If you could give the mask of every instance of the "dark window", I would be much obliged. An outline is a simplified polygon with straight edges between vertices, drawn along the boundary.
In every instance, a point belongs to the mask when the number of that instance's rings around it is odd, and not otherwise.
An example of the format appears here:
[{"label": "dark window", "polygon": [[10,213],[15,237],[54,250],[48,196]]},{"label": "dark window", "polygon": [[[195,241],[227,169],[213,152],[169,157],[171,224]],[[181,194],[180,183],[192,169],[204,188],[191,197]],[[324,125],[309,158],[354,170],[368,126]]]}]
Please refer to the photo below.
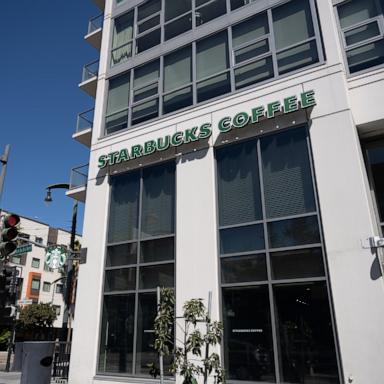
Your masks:
[{"label": "dark window", "polygon": [[[250,382],[276,382],[276,374],[280,374],[280,382],[297,384],[322,381],[326,384],[335,384],[339,382],[333,333],[330,315],[319,223],[315,199],[307,129],[302,127],[228,146],[216,150],[218,180],[220,257],[224,329],[225,368],[229,379]],[[272,327],[278,330],[277,334],[272,332]]]},{"label": "dark window", "polygon": [[[175,164],[171,162],[136,171],[111,177],[111,193],[108,238],[104,283],[104,306],[100,344],[99,373],[119,373],[149,376],[148,363],[153,362],[157,354],[153,348],[153,323],[156,313],[156,287],[174,287],[175,283],[174,261],[175,257],[174,231],[175,199]],[[170,362],[165,358],[165,365],[169,366]],[[136,339],[136,347],[132,345]]]}]

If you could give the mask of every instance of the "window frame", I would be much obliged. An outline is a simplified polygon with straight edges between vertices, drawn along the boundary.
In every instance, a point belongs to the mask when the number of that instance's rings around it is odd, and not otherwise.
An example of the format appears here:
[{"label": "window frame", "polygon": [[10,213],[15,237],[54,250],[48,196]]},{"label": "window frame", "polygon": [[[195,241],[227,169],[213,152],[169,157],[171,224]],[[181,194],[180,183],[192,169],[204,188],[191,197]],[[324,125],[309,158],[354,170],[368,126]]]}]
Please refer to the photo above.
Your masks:
[{"label": "window frame", "polygon": [[[274,363],[275,383],[281,383],[282,362],[279,355],[279,331],[278,314],[275,302],[274,286],[289,285],[308,283],[324,282],[326,286],[330,316],[332,327],[337,367],[340,383],[342,379],[341,363],[338,336],[333,306],[328,267],[320,209],[317,192],[314,164],[308,124],[301,124],[294,127],[283,128],[273,132],[269,132],[252,137],[239,140],[230,144],[222,144],[215,147],[214,155],[215,161],[215,175],[216,221],[218,272],[219,304],[219,311],[220,321],[224,323],[224,297],[223,290],[227,288],[240,288],[264,286],[268,287],[269,310],[271,326],[271,333]],[[306,140],[313,192],[314,196],[315,210],[312,212],[272,218],[267,218],[262,165],[261,140],[266,137],[276,135],[294,129],[302,129],[306,131]],[[260,196],[262,219],[238,224],[220,226],[219,185],[219,176],[217,151],[228,146],[242,144],[254,141],[256,146]],[[272,255],[285,251],[304,250],[321,249],[324,271],[324,275],[316,277],[300,277],[275,279],[272,274]],[[305,217],[315,217],[318,225],[320,242],[316,243],[275,248],[270,246],[268,223]],[[230,283],[222,283],[222,269],[221,260],[235,257],[265,255],[267,280],[259,280]],[[252,251],[231,253],[226,254],[221,252],[220,230],[226,229],[257,225],[263,225],[264,248]],[[226,361],[224,341],[220,347],[224,367],[229,366]],[[230,379],[231,382],[240,384],[244,381],[237,379]]]},{"label": "window frame", "polygon": [[[38,258],[33,257],[31,263],[31,267],[37,269],[41,268],[40,267],[40,259]],[[36,262],[37,266],[34,265]]]},{"label": "window frame", "polygon": [[[140,294],[150,293],[157,294],[157,288],[140,288],[140,269],[152,266],[159,266],[173,264],[174,270],[173,274],[174,284],[173,290],[176,290],[176,234],[177,200],[176,190],[177,180],[176,160],[167,160],[161,162],[144,166],[138,169],[114,175],[109,175],[108,182],[109,186],[108,201],[108,224],[106,228],[102,287],[101,294],[101,303],[99,317],[99,324],[97,354],[97,361],[99,362],[102,351],[101,345],[103,328],[102,329],[104,306],[104,296],[134,295],[134,323],[131,373],[119,373],[101,370],[98,362],[96,369],[96,375],[101,377],[110,376],[128,377],[151,380],[150,376],[136,373],[137,336],[138,330],[139,300]],[[174,198],[173,217],[174,223],[173,234],[160,235],[148,237],[142,237],[142,214],[144,183],[144,179],[143,174],[146,169],[154,168],[160,166],[165,166],[173,164],[174,170]],[[111,180],[112,177],[117,177],[137,171],[140,171],[139,180],[139,190],[137,216],[138,233],[136,239],[123,241],[109,242],[109,223],[111,208],[112,187]],[[147,242],[155,241],[162,239],[173,239],[173,259],[163,261],[145,262],[141,262],[141,244]],[[120,270],[128,269],[135,268],[135,289],[119,290],[114,290],[110,292],[105,291],[105,279],[107,271]],[[136,244],[137,244],[136,257],[136,263],[127,264],[115,266],[107,266],[108,248],[121,245]]]},{"label": "window frame", "polygon": [[[258,87],[270,82],[279,80],[284,77],[291,76],[324,64],[325,60],[318,14],[314,0],[306,0],[310,10],[314,36],[278,50],[275,47],[275,41],[273,29],[272,11],[292,0],[277,0],[272,3],[262,0],[266,2],[260,6],[259,2],[253,2],[244,7],[244,17],[226,17],[224,23],[215,19],[211,21],[212,25],[201,33],[191,33],[191,36],[180,36],[177,42],[177,49],[174,45],[167,46],[164,42],[160,48],[159,54],[138,55],[123,63],[107,70],[106,100],[104,110],[103,128],[100,138],[128,131],[149,123],[161,118],[171,116],[189,109],[212,102],[248,89]],[[158,94],[152,100],[157,97],[158,109],[157,116],[132,125],[132,106],[137,104],[133,102],[133,84],[134,70],[156,60],[160,60]],[[232,28],[263,13],[267,14],[269,31],[261,40],[268,38],[269,52],[240,63],[236,64],[234,54],[241,46],[233,48]],[[227,39],[227,46],[228,68],[220,72],[197,80],[196,66],[197,54],[197,45],[201,41],[221,33],[226,33]],[[130,75],[130,86],[128,106],[115,114],[127,111],[128,119],[127,127],[109,134],[106,129],[106,111],[110,81],[125,75]],[[164,63],[167,56],[189,47],[192,51],[192,73],[191,82],[171,91],[164,92]],[[307,65],[280,74],[278,69],[277,56],[286,51],[315,41],[317,60]],[[240,68],[264,59],[271,56],[273,68],[272,76],[258,82],[253,82],[242,87],[236,87],[235,72]],[[197,90],[198,84],[215,77],[228,73],[230,90],[218,96],[198,102],[197,97]],[[188,88],[192,86],[192,104],[164,114],[164,97],[172,93]],[[244,46],[257,42],[257,38],[244,44]],[[125,11],[116,16],[121,16]],[[254,10],[254,13],[248,12]]]},{"label": "window frame", "polygon": [[[42,291],[45,292],[50,292],[51,288],[51,284],[52,285],[50,282],[44,281],[43,282]],[[46,288],[48,289],[45,289]]]},{"label": "window frame", "polygon": [[[348,27],[342,29],[338,12],[338,7],[342,5],[349,0],[333,0],[334,14],[338,30],[339,38],[342,48],[343,52],[342,52],[345,65],[345,68],[348,78],[352,78],[384,67],[384,63],[366,68],[362,70],[351,73],[349,66],[348,61],[347,53],[352,50],[373,43],[380,41],[384,41],[384,8],[379,0],[373,0],[376,6],[379,11],[379,15],[365,20]],[[346,41],[345,33],[360,27],[368,25],[374,23],[375,21],[377,25],[379,30],[379,35],[373,37],[360,42],[348,45]]]}]

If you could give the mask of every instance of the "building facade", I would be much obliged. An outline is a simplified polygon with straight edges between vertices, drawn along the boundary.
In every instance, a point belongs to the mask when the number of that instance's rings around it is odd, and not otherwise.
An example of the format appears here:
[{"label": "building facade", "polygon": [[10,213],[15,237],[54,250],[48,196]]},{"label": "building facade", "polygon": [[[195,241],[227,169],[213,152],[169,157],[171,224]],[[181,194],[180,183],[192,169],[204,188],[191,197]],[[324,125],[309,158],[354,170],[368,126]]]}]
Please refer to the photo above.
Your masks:
[{"label": "building facade", "polygon": [[[384,312],[382,229],[384,222],[383,146],[384,111],[381,105],[384,92],[384,2],[380,0],[96,0],[104,15],[92,20],[86,39],[101,51],[99,63],[86,66],[80,87],[96,99],[93,119],[80,117],[85,124],[73,137],[90,148],[83,241],[88,253],[88,262],[80,267],[76,316],[69,379],[70,384],[152,382],[147,365],[157,358],[152,348],[157,286],[175,288],[177,316],[181,314],[183,304],[187,299],[212,297],[212,318],[224,323],[224,338],[220,351],[229,382],[266,383],[344,383],[379,384],[383,382]],[[85,194],[85,186],[71,194]],[[182,335],[176,326],[176,340]],[[167,381],[180,380],[169,375]]]},{"label": "building facade", "polygon": [[[8,265],[18,269],[20,280],[18,300],[32,300],[33,303],[49,303],[56,307],[57,318],[53,325],[56,328],[61,328],[63,323],[64,306],[63,293],[63,284],[62,275],[59,270],[54,270],[48,267],[45,263],[46,247],[50,245],[61,245],[68,247],[70,243],[71,232],[51,227],[47,224],[31,218],[20,216],[20,224],[18,245],[19,249],[24,249],[28,252],[15,252],[10,257]],[[81,237],[77,236],[77,240],[81,241]],[[28,241],[31,241],[38,244],[33,244]]]}]

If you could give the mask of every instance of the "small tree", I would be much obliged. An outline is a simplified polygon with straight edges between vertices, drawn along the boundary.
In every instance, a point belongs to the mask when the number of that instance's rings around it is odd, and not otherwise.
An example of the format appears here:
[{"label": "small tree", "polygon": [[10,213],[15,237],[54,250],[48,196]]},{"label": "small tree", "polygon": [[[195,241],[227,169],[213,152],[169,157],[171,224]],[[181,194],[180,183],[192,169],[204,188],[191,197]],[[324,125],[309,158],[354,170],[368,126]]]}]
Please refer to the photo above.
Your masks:
[{"label": "small tree", "polygon": [[[155,340],[154,347],[161,356],[173,355],[173,362],[171,368],[171,372],[180,374],[183,378],[183,384],[197,384],[197,378],[202,375],[205,384],[207,383],[209,375],[214,374],[215,383],[221,383],[225,382],[224,371],[221,366],[219,354],[210,351],[210,347],[214,347],[220,344],[222,339],[223,326],[220,322],[212,321],[202,299],[192,299],[186,302],[183,307],[183,315],[180,317],[176,317],[174,311],[175,300],[173,290],[169,289],[163,288],[160,295],[160,302],[157,315],[154,326],[155,330]],[[174,343],[174,325],[176,324],[181,328],[183,335],[183,339]],[[150,370],[154,376],[159,373],[158,369],[153,363]],[[183,325],[178,324],[177,321],[181,321]]]},{"label": "small tree", "polygon": [[41,303],[37,304],[33,304],[26,306],[21,309],[19,319],[17,324],[18,328],[27,331],[33,331],[36,338],[41,337],[44,333],[44,331],[53,327],[53,322],[57,319],[57,315],[56,310],[51,304],[47,303]]}]

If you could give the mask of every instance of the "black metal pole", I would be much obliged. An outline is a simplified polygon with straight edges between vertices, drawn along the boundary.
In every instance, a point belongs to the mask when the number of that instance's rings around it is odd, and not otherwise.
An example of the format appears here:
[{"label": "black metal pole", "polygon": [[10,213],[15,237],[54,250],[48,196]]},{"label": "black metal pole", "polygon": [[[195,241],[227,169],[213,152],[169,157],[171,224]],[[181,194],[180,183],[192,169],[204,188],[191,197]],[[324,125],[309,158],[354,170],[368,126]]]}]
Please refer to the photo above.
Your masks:
[{"label": "black metal pole", "polygon": [[4,185],[6,172],[8,160],[10,149],[10,145],[8,144],[7,143],[4,154],[1,156],[0,157],[0,163],[2,164],[2,168],[0,176],[0,215],[1,213],[1,208],[2,196]]}]

